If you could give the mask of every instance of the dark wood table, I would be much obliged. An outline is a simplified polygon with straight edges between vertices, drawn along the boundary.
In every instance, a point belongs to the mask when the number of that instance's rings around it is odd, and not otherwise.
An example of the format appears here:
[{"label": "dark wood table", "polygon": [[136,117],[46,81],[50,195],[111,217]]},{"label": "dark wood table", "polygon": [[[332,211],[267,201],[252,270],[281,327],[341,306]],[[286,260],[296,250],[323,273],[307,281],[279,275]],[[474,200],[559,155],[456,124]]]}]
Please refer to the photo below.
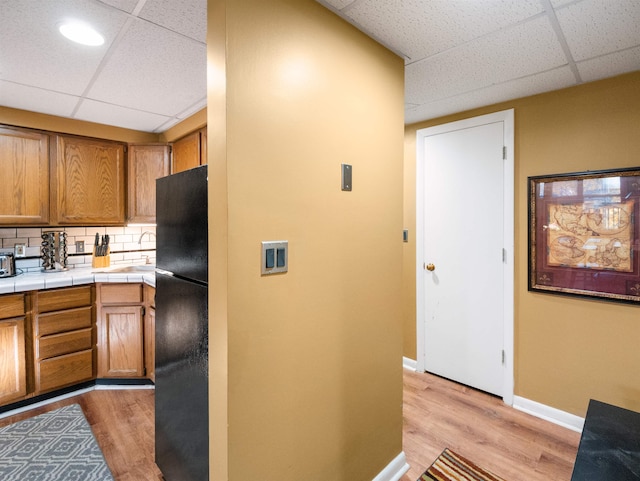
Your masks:
[{"label": "dark wood table", "polygon": [[589,405],[572,475],[571,481],[635,481],[640,480],[640,413],[618,407],[591,399]]}]

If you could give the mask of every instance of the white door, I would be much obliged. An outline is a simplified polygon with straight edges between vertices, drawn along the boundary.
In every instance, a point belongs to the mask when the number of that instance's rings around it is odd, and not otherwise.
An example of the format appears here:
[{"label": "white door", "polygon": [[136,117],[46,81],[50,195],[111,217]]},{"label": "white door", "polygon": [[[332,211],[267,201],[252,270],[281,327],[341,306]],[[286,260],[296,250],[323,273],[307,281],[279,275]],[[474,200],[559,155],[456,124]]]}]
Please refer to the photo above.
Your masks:
[{"label": "white door", "polygon": [[[418,196],[423,205],[419,212],[417,239],[421,246],[418,258],[419,299],[423,309],[417,310],[423,324],[422,334],[424,370],[503,397],[512,397],[512,385],[506,376],[505,367],[511,361],[505,357],[513,351],[504,341],[512,337],[512,277],[513,197],[513,176],[510,160],[504,158],[512,139],[512,127],[506,125],[504,115],[494,114],[418,131]],[[504,139],[510,132],[511,141]]]}]

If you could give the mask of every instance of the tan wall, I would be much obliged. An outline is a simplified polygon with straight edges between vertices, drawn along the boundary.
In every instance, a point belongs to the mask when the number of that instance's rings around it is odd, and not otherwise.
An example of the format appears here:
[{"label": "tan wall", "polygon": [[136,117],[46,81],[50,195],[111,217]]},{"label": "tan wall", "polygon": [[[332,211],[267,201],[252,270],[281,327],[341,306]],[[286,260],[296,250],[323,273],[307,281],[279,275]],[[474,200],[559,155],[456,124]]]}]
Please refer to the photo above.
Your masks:
[{"label": "tan wall", "polygon": [[[371,481],[402,449],[402,333],[401,318],[403,91],[403,62],[312,0],[209,0],[209,154],[210,176],[210,203],[215,209],[210,215],[212,281],[210,330],[228,338],[226,360],[214,354],[229,371],[211,365],[212,479],[268,480]],[[289,273],[260,277],[260,241],[289,240]],[[354,165],[354,191],[340,191],[340,163]],[[210,15],[225,15],[226,25]],[[226,42],[226,64],[220,54]]]},{"label": "tan wall", "polygon": [[[527,180],[528,176],[639,166],[640,136],[637,129],[640,123],[640,71],[606,80],[522,99],[406,127],[405,164],[405,224],[415,225],[415,192],[411,190],[415,182],[415,134],[417,129],[483,114],[511,108],[515,110],[515,394],[584,417],[590,397],[640,411],[640,350],[637,343],[640,338],[640,306],[528,292],[527,287]],[[415,359],[415,303],[405,310],[405,356]],[[412,269],[413,273],[405,269],[403,286],[405,300],[415,288],[415,244],[405,251],[404,266]]]}]

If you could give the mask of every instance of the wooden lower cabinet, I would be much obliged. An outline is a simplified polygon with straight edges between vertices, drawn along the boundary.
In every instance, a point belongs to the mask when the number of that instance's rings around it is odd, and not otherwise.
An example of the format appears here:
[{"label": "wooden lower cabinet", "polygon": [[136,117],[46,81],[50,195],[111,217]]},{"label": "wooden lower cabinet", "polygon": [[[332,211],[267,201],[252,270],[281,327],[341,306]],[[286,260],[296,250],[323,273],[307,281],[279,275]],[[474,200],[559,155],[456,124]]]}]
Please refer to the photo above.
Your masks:
[{"label": "wooden lower cabinet", "polygon": [[46,392],[90,380],[94,377],[93,370],[93,354],[91,349],[39,361],[36,365],[36,382],[38,393]]},{"label": "wooden lower cabinet", "polygon": [[98,370],[98,377],[144,377],[143,336],[143,306],[102,306],[100,320],[100,336]]},{"label": "wooden lower cabinet", "polygon": [[14,314],[21,311],[22,317],[0,319],[0,405],[20,400],[27,395],[27,381],[25,331],[25,316],[24,295],[0,296],[0,316],[8,308]]},{"label": "wooden lower cabinet", "polygon": [[154,381],[155,349],[155,288],[141,283],[121,284],[106,283],[101,284],[0,295],[0,407],[98,378],[148,378]]},{"label": "wooden lower cabinet", "polygon": [[155,382],[155,288],[145,285],[144,290],[145,313],[144,318],[144,350],[146,374],[149,379]]},{"label": "wooden lower cabinet", "polygon": [[86,286],[47,290],[34,293],[34,303],[33,346],[35,395],[95,379],[96,374],[95,363],[96,345],[93,286]]},{"label": "wooden lower cabinet", "polygon": [[145,340],[145,328],[149,322],[148,317],[149,309],[145,309],[145,302],[143,284],[113,284],[106,283],[97,285],[98,357],[98,378],[136,378],[149,377],[146,361],[150,347]]}]

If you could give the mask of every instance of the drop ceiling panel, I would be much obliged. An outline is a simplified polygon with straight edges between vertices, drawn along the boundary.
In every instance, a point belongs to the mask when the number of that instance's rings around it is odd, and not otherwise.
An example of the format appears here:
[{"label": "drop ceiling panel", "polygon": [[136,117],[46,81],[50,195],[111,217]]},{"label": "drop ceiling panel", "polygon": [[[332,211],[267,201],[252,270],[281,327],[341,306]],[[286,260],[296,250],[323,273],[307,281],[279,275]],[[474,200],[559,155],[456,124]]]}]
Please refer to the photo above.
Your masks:
[{"label": "drop ceiling panel", "polygon": [[182,35],[171,32],[143,20],[135,19],[123,37],[118,47],[107,60],[101,73],[87,95],[92,99],[107,103],[125,106],[134,109],[167,116],[174,116],[206,95],[206,46]]},{"label": "drop ceiling panel", "polygon": [[78,101],[78,97],[14,83],[0,80],[0,105],[17,109],[25,110],[64,117],[70,117]]},{"label": "drop ceiling panel", "polygon": [[568,87],[575,84],[575,78],[569,67],[565,66],[553,70],[491,86],[471,92],[432,102],[408,109],[405,114],[405,123],[414,123],[426,119],[439,117],[467,110],[536,94]]},{"label": "drop ceiling panel", "polygon": [[181,0],[179,3],[174,0],[155,0],[151,1],[147,0],[140,12],[139,16],[166,28],[189,37],[204,44],[206,41],[206,30],[207,4],[206,0]]},{"label": "drop ceiling panel", "polygon": [[139,2],[139,0],[99,0],[104,3],[118,9],[128,13],[132,13]]},{"label": "drop ceiling panel", "polygon": [[[109,39],[113,39],[126,20],[126,14],[116,11],[97,2],[82,0],[49,1],[29,0],[11,0],[11,9],[3,6],[0,18],[0,31],[3,48],[0,49],[0,79],[69,94],[80,95],[94,74],[109,45]],[[78,45],[63,37],[57,30],[59,23],[68,18],[75,18],[90,22],[108,39],[103,46],[95,48]]]},{"label": "drop ceiling panel", "polygon": [[172,118],[155,114],[90,100],[83,100],[77,112],[75,117],[81,120],[92,121],[97,118],[101,119],[103,124],[112,125],[117,125],[121,127],[126,128],[143,131],[152,132]]},{"label": "drop ceiling panel", "polygon": [[578,61],[640,45],[640,1],[636,0],[585,0],[578,3],[572,4],[557,10],[556,15],[568,44],[574,59]]},{"label": "drop ceiling panel", "polygon": [[578,63],[577,66],[583,81],[588,82],[603,79],[608,77],[638,70],[640,69],[640,46],[634,48],[625,50]]},{"label": "drop ceiling panel", "polygon": [[[405,91],[407,122],[415,122],[463,110],[640,69],[640,0],[317,0],[406,59]],[[206,105],[206,0],[3,0],[0,15],[0,105],[148,131],[163,131]],[[63,38],[56,29],[59,21],[71,15],[92,23],[106,38],[105,46],[95,48],[81,47]]]},{"label": "drop ceiling panel", "polygon": [[547,17],[537,17],[535,19],[495,33],[419,62],[407,66],[405,70],[406,102],[420,104],[454,96],[492,85],[532,75],[536,73],[551,70],[567,63],[566,59]]},{"label": "drop ceiling panel", "polygon": [[392,46],[393,50],[408,57],[408,62],[418,60],[438,53],[524,20],[543,11],[539,0],[488,0],[480,1],[458,0],[439,1],[427,0],[394,0],[382,2],[378,0],[364,0],[356,3],[345,11],[346,16],[385,45]]}]

